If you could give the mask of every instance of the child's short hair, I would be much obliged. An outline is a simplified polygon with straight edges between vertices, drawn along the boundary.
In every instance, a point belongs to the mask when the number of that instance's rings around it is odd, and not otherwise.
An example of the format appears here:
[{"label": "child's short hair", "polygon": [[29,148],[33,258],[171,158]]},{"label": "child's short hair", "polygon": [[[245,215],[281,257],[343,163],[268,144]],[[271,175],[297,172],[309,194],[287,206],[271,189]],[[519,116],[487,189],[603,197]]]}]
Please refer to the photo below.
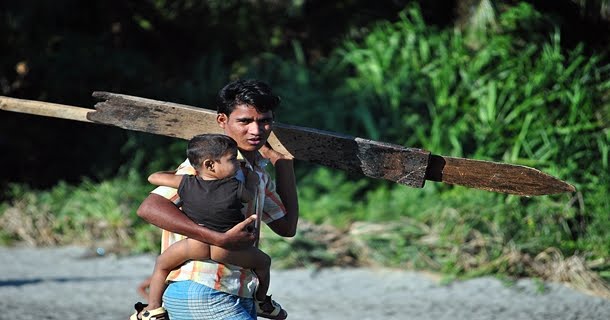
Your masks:
[{"label": "child's short hair", "polygon": [[223,134],[202,134],[193,137],[188,143],[187,152],[187,157],[192,166],[197,169],[200,168],[202,161],[206,159],[217,161],[228,152],[237,149],[237,142],[232,138]]}]

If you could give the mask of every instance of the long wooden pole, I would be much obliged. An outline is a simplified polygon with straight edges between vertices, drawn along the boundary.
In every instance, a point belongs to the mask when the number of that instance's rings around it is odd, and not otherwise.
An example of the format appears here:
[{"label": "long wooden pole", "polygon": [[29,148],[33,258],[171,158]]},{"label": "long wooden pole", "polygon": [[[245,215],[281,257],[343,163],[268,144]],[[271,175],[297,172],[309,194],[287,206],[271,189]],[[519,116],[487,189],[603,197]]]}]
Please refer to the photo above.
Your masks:
[{"label": "long wooden pole", "polygon": [[36,115],[50,117],[72,120],[93,123],[93,121],[87,119],[87,113],[95,110],[85,108],[53,103],[39,101],[20,99],[2,96],[0,96],[0,110],[16,112]]},{"label": "long wooden pole", "polygon": [[[298,159],[375,178],[389,180],[412,187],[423,187],[426,180],[459,185],[484,190],[526,196],[554,194],[576,191],[573,186],[536,169],[524,166],[495,162],[435,155],[421,149],[407,148],[398,145],[380,142],[314,129],[276,123],[269,141],[273,148],[285,153],[289,153]],[[186,139],[201,133],[221,132],[215,121],[217,114],[213,111],[179,104],[105,92],[94,92],[94,97],[104,101],[95,105],[96,110],[45,102],[19,99],[0,96],[0,110],[25,113],[116,126],[126,129]]]}]

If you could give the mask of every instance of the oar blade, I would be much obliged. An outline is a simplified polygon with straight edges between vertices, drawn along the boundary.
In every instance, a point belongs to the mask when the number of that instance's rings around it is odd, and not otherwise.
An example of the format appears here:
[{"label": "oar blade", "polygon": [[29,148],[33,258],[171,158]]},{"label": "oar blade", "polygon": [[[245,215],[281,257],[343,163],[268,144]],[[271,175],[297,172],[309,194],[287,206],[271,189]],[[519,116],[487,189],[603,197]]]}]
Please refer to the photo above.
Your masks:
[{"label": "oar blade", "polygon": [[568,183],[536,169],[525,166],[478,160],[431,155],[426,179],[429,180],[464,186],[483,190],[525,196],[535,196],[574,192],[576,188]]}]

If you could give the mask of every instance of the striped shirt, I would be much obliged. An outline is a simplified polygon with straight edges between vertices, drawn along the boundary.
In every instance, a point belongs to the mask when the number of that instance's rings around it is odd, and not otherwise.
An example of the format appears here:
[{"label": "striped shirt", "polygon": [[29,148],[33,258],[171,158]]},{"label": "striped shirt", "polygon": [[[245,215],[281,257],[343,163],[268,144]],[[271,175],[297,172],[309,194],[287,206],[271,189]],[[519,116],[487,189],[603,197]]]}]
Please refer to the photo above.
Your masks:
[{"label": "striped shirt", "polygon": [[[228,264],[222,264],[212,260],[204,261],[190,261],[170,273],[167,280],[172,281],[192,280],[216,290],[235,295],[249,298],[253,297],[258,281],[255,275],[251,270]],[[260,226],[260,221],[267,223],[280,219],[286,214],[285,209],[275,189],[275,183],[264,168],[268,161],[258,155],[255,165],[248,163],[240,153],[237,157],[244,162],[246,170],[254,170],[259,176],[259,187],[254,201],[244,205],[242,211],[245,217],[256,213],[258,220],[256,225]],[[168,187],[158,187],[151,192],[160,195],[180,206],[180,201],[176,189]],[[162,229],[161,253],[173,243],[185,238],[185,236],[167,231]],[[195,174],[195,170],[187,159],[179,167],[176,174]],[[245,176],[242,170],[238,170],[237,178],[245,182]],[[260,227],[256,231],[260,233]]]}]

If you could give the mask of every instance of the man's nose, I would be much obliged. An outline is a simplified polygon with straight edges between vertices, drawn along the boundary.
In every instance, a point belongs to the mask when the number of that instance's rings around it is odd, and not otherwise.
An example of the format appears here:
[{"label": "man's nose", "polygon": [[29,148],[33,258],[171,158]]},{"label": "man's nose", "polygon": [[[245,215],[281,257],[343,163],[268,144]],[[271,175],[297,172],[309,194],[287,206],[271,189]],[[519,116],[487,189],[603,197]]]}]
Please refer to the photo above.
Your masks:
[{"label": "man's nose", "polygon": [[255,135],[259,135],[263,130],[263,126],[261,123],[254,121],[249,125],[249,133]]}]

